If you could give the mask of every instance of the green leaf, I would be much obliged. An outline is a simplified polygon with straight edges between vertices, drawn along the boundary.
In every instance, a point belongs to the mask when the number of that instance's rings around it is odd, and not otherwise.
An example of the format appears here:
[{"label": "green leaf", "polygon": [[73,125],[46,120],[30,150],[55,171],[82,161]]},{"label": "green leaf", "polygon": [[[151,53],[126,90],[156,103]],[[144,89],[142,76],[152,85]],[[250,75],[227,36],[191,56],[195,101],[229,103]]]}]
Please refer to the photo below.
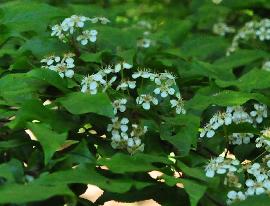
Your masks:
[{"label": "green leaf", "polygon": [[[123,193],[129,191],[133,184],[134,184],[138,181],[133,182],[129,180],[122,177],[123,178],[110,178],[103,176],[97,172],[96,167],[95,165],[83,165],[85,166],[80,166],[70,170],[62,171],[55,172],[51,174],[44,174],[40,179],[36,180],[36,184],[48,185],[49,184],[58,184],[62,185],[74,183],[91,184],[96,185],[106,191],[119,193]],[[140,182],[142,187],[143,182]],[[143,185],[148,185],[148,182]]]},{"label": "green leaf", "polygon": [[264,51],[260,50],[239,50],[234,53],[233,53],[229,56],[219,59],[218,60],[214,62],[214,66],[221,66],[225,68],[234,68],[252,63],[252,62],[266,58],[268,58],[269,54]]},{"label": "green leaf", "polygon": [[181,127],[177,132],[176,134],[172,136],[168,133],[168,128],[166,127],[162,129],[167,131],[161,131],[161,139],[170,142],[178,150],[179,154],[180,155],[185,156],[189,153],[192,143],[195,147],[196,146],[198,130],[200,123],[200,118],[197,117],[192,115],[184,115],[179,117],[171,118],[165,118],[166,122],[165,124],[169,125],[173,125]]},{"label": "green leaf", "polygon": [[61,55],[61,54],[69,52],[69,49],[67,45],[62,43],[57,39],[56,38],[54,39],[50,38],[48,35],[44,36],[42,35],[38,35],[40,36],[34,36],[33,38],[26,40],[24,44],[22,45],[18,51],[19,53],[23,54],[29,51],[36,57],[39,59],[41,59],[46,56],[51,54],[53,52],[52,51],[56,54]]},{"label": "green leaf", "polygon": [[59,76],[57,72],[52,71],[48,69],[34,69],[27,73],[28,76],[39,80],[48,83],[48,84],[53,86],[64,92],[66,92],[68,91],[67,86],[67,81]]},{"label": "green leaf", "polygon": [[195,35],[190,38],[184,42],[181,48],[181,52],[183,56],[188,56],[197,57],[200,59],[205,59],[210,56],[218,54],[224,54],[226,50],[226,49],[229,45],[227,41],[224,38],[215,36],[201,35]]},{"label": "green leaf", "polygon": [[160,157],[152,155],[143,154],[139,153],[132,156],[123,154],[122,153],[118,153],[113,156],[109,159],[107,159],[103,158],[98,160],[98,164],[107,166],[112,172],[117,173],[138,172],[143,172],[155,170],[158,168],[152,164],[155,163],[159,163],[168,164],[172,163],[168,159],[161,156]]},{"label": "green leaf", "polygon": [[193,168],[189,167],[185,164],[183,162],[177,161],[177,166],[184,174],[184,175],[198,179],[198,180],[207,181],[207,177],[205,175],[204,171],[200,168]]},{"label": "green leaf", "polygon": [[208,95],[208,96],[200,94],[196,94],[191,100],[186,103],[186,108],[188,108],[202,111],[211,105],[228,106],[232,106],[241,105],[245,103],[250,100],[256,100],[265,104],[270,105],[270,101],[268,98],[261,94],[257,93],[248,93],[225,90],[224,91],[214,94]]},{"label": "green leaf", "polygon": [[32,78],[27,77],[27,74],[22,74],[18,73],[16,74],[10,74],[5,76],[1,78],[0,85],[0,97],[1,97],[5,100],[11,104],[18,104],[30,99],[37,97],[36,91],[40,88],[41,84],[41,83],[37,81]]},{"label": "green leaf", "polygon": [[63,145],[67,137],[67,133],[60,133],[62,134],[57,133],[51,129],[48,125],[44,124],[34,123],[28,123],[27,125],[28,127],[32,132],[40,143],[43,149],[44,153],[44,159],[45,165],[47,164],[52,157],[55,152]]},{"label": "green leaf", "polygon": [[181,181],[184,185],[184,188],[187,193],[188,193],[191,205],[192,206],[197,206],[197,204],[204,194],[207,188],[207,187],[201,184],[196,182],[197,181],[186,179],[181,179]]},{"label": "green leaf", "polygon": [[80,59],[84,61],[85,62],[92,62],[101,63],[102,61],[102,56],[103,52],[99,52],[97,53],[83,53],[80,57]]},{"label": "green leaf", "polygon": [[123,62],[124,61],[130,64],[133,64],[133,59],[135,55],[135,50],[133,49],[129,49],[131,50],[126,50],[117,52],[117,55],[123,58]]},{"label": "green leaf", "polygon": [[15,119],[9,123],[7,125],[12,129],[20,128],[24,128],[27,122],[32,122],[33,120],[37,120],[41,122],[41,123],[45,123],[48,124],[57,131],[61,132],[66,131],[71,127],[71,123],[67,120],[67,118],[54,110],[52,110],[43,105],[41,101],[35,100],[29,100],[24,103],[17,113]]},{"label": "green leaf", "polygon": [[270,81],[270,72],[264,70],[254,69],[249,72],[241,77],[237,80],[233,81],[228,81],[216,80],[217,85],[221,87],[224,87],[235,86],[238,88],[242,91],[249,92],[253,90],[260,89],[265,89],[270,87],[269,83]]},{"label": "green leaf", "polygon": [[[22,176],[23,178],[23,169],[22,165],[20,161],[15,159],[13,159],[8,162],[0,165],[0,177],[2,177],[6,179],[8,183],[15,182],[20,180],[21,181]],[[1,191],[0,194],[1,196]]]},{"label": "green leaf", "polygon": [[70,113],[75,114],[79,114],[94,113],[110,117],[113,117],[113,108],[110,100],[107,95],[103,93],[98,93],[100,94],[93,95],[86,93],[79,92],[75,92],[69,94],[64,97],[58,99],[57,101],[61,103]]},{"label": "green leaf", "polygon": [[49,22],[51,18],[63,15],[63,12],[59,9],[44,3],[40,3],[29,1],[22,0],[24,1],[13,1],[3,4],[1,4],[0,8],[4,10],[4,15],[1,22],[11,28],[13,32],[35,31],[40,32],[45,31]]},{"label": "green leaf", "polygon": [[28,202],[38,201],[45,200],[57,195],[69,196],[73,196],[73,194],[66,185],[62,185],[60,184],[56,185],[52,185],[48,184],[47,185],[29,184],[22,185],[18,184],[6,184],[8,185],[4,185],[0,186],[0,203],[3,204],[11,203],[20,204]]}]

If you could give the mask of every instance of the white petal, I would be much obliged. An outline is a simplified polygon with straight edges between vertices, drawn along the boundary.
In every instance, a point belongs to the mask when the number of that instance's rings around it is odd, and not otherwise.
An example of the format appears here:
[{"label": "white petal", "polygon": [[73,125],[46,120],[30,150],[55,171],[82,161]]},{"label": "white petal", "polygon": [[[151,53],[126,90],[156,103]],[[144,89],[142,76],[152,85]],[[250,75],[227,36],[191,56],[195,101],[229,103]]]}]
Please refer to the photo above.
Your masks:
[{"label": "white petal", "polygon": [[156,94],[160,94],[160,88],[156,88],[153,92]]},{"label": "white petal", "polygon": [[206,176],[210,178],[214,177],[215,173],[215,171],[213,170],[208,169],[206,172]]},{"label": "white petal", "polygon": [[213,130],[211,130],[207,132],[206,136],[209,138],[213,137],[215,133]]},{"label": "white petal", "polygon": [[121,130],[122,132],[126,132],[128,130],[128,126],[126,125],[121,125]]},{"label": "white petal", "polygon": [[172,95],[175,93],[175,90],[172,88],[169,88],[168,92],[171,96]]},{"label": "white petal", "polygon": [[148,102],[143,103],[142,105],[145,110],[149,110],[150,108],[150,103]]},{"label": "white petal", "polygon": [[235,199],[237,195],[237,192],[233,191],[229,191],[227,195],[227,197],[231,199]]},{"label": "white petal", "polygon": [[92,90],[96,89],[98,85],[97,82],[94,81],[90,83],[89,86],[90,90]]},{"label": "white petal", "polygon": [[92,42],[96,42],[97,38],[96,36],[92,36],[88,39]]},{"label": "white petal", "polygon": [[89,42],[88,41],[87,39],[83,39],[82,41],[81,39],[81,44],[84,45],[85,45]]},{"label": "white petal", "polygon": [[68,70],[65,72],[65,76],[69,78],[72,78],[74,75],[74,71],[72,70]]},{"label": "white petal", "polygon": [[115,72],[117,73],[121,71],[121,64],[116,64],[114,68]]},{"label": "white petal", "polygon": [[125,62],[123,64],[123,68],[128,69],[132,68],[132,65]]},{"label": "white petal", "polygon": [[167,98],[168,94],[166,91],[162,91],[164,92],[161,92],[161,97],[165,98],[166,96]]}]

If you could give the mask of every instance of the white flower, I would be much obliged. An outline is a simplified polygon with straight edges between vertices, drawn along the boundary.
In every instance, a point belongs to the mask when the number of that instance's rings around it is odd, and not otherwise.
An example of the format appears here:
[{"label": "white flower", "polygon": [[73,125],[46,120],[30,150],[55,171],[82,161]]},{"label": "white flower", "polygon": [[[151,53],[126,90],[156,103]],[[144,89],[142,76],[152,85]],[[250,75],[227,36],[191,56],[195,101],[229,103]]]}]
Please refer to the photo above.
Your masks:
[{"label": "white flower", "polygon": [[102,85],[106,84],[106,82],[103,78],[103,76],[99,73],[98,73],[91,75],[89,77],[89,75],[83,78],[82,83],[81,81],[82,89],[81,87],[81,92],[85,93],[86,92],[90,92],[90,94],[96,94],[99,86]]},{"label": "white flower", "polygon": [[170,100],[171,106],[173,109],[175,106],[176,110],[176,113],[179,114],[185,114],[186,112],[186,110],[184,108],[184,102],[180,94],[181,93],[178,93],[176,94],[177,100],[173,99],[174,100]]},{"label": "white flower", "polygon": [[154,93],[158,95],[159,94],[164,98],[168,96],[169,95],[173,95],[175,93],[175,89],[172,87],[175,86],[175,76],[168,72],[164,72],[157,75],[154,79],[154,81],[158,87],[154,90]]},{"label": "white flower", "polygon": [[96,42],[97,38],[97,36],[98,32],[95,30],[86,30],[82,32],[82,35],[80,35],[77,37],[77,41],[80,41],[81,44],[84,45],[88,44],[88,41],[92,42]]},{"label": "white flower", "polygon": [[242,106],[235,106],[231,107],[227,107],[226,113],[230,113],[232,116],[232,121],[237,124],[245,122],[249,123],[253,123],[252,119],[247,112],[245,112]]},{"label": "white flower", "polygon": [[255,181],[251,179],[247,179],[246,181],[246,185],[248,188],[246,192],[246,195],[252,196],[253,195],[258,195],[262,194],[266,192],[266,190],[269,190],[270,188],[270,181],[266,179],[262,178],[258,178],[257,176],[256,181]]},{"label": "white flower", "polygon": [[68,30],[70,34],[74,34],[73,33],[76,27],[79,28],[85,27],[84,26],[86,20],[87,22],[88,18],[84,16],[82,16],[72,15],[71,17],[64,19],[62,23],[61,22],[61,26],[63,30],[63,31],[68,32]]},{"label": "white flower", "polygon": [[130,69],[134,66],[125,62],[123,62],[122,65],[124,69]]},{"label": "white flower", "polygon": [[217,112],[217,113],[213,115],[213,116],[210,120],[209,122],[215,130],[222,126],[223,125],[230,125],[232,122],[232,117],[231,113],[227,112]]},{"label": "white flower", "polygon": [[52,31],[51,36],[55,36],[59,37],[63,35],[62,32],[63,30],[61,26],[57,24],[52,27]]},{"label": "white flower", "polygon": [[45,63],[49,66],[53,64],[53,63],[57,63],[60,62],[61,58],[58,56],[57,56],[51,55],[53,56],[49,56],[45,58],[40,61],[41,63]]},{"label": "white flower", "polygon": [[140,105],[142,105],[143,109],[148,110],[150,109],[150,105],[151,103],[155,105],[158,105],[158,100],[154,97],[151,95],[147,94],[144,94],[140,95],[140,96],[136,98],[136,103]]},{"label": "white flower", "polygon": [[205,124],[205,127],[200,129],[200,136],[201,138],[205,136],[206,134],[206,137],[210,138],[214,136],[215,134],[215,132],[211,124],[207,124],[206,126]]},{"label": "white flower", "polygon": [[136,87],[136,81],[122,80],[118,86],[117,86],[116,90],[121,90],[119,89],[123,90],[127,90],[128,88],[133,89]]},{"label": "white flower", "polygon": [[118,109],[119,111],[122,112],[123,112],[127,109],[126,108],[127,99],[118,99],[120,100],[116,100],[113,102],[114,114],[117,114]]},{"label": "white flower", "polygon": [[123,63],[119,63],[115,65],[114,69],[114,73],[118,73],[119,72],[123,69],[130,69],[134,66],[125,62],[121,62]]},{"label": "white flower", "polygon": [[270,147],[270,128],[266,128],[266,129],[261,131],[261,133],[262,135],[256,138],[255,143],[256,141],[256,147],[259,148],[263,146],[267,146],[265,147],[268,148]]},{"label": "white flower", "polygon": [[236,145],[246,144],[250,143],[250,139],[254,137],[255,136],[251,133],[233,133],[233,134],[229,136],[230,143]]},{"label": "white flower", "polygon": [[270,40],[270,20],[268,19],[263,19],[259,21],[251,21],[246,23],[238,32],[234,37],[231,45],[227,50],[227,55],[229,55],[236,50],[239,46],[239,41],[242,40],[258,39],[261,41]]},{"label": "white flower", "polygon": [[143,70],[139,70],[136,72],[132,74],[132,78],[135,79],[139,78],[140,77],[144,78],[145,79],[151,79],[153,81],[157,76],[157,74],[151,73],[150,70],[145,69]]},{"label": "white flower", "polygon": [[[81,27],[82,29],[84,27],[86,22],[89,21],[93,23],[97,23],[99,20],[102,24],[106,24],[111,21],[104,17],[97,17],[92,19],[84,16],[71,15],[73,16],[66,18],[59,24],[57,24],[52,27],[52,31],[51,36],[55,36],[57,37],[64,42],[67,42],[67,37],[71,35],[76,34],[81,31]],[[87,41],[94,42],[96,41],[97,32],[96,30],[86,30],[81,33],[81,34],[76,37],[75,38],[83,45],[85,45],[89,42]],[[77,31],[79,32],[74,32]]]},{"label": "white flower", "polygon": [[132,129],[131,134],[130,132],[131,137],[135,137],[138,138],[144,135],[145,135],[146,131],[147,133],[147,128],[146,126],[142,127],[137,124],[132,124]]},{"label": "white flower", "polygon": [[46,65],[41,67],[44,68],[49,69],[56,72],[61,76],[59,77],[65,78],[63,77],[72,78],[74,75],[74,71],[71,69],[75,67],[74,63],[74,59],[72,57],[75,55],[71,53],[64,54],[64,55],[62,59],[58,56],[50,56],[41,60],[41,63],[46,63]]},{"label": "white flower", "polygon": [[116,118],[112,118],[112,124],[108,124],[107,129],[108,132],[117,133],[119,132],[119,130],[122,132],[126,133],[128,130],[128,126],[129,120],[126,118],[122,118],[120,121],[119,117],[114,117]]},{"label": "white flower", "polygon": [[256,28],[257,26],[256,30],[257,29],[255,33],[257,37],[258,37],[260,41],[269,40],[270,40],[270,20],[268,19],[265,19],[261,20],[258,24],[257,22]]},{"label": "white flower", "polygon": [[224,159],[224,157],[220,156],[219,157],[212,159],[209,162],[206,166],[205,168],[206,176],[211,178],[215,176],[215,173],[220,174],[224,174],[228,172],[233,172],[237,171],[237,167],[240,163],[238,160],[234,159]]},{"label": "white flower", "polygon": [[254,104],[254,106],[255,110],[251,112],[250,113],[251,116],[254,117],[257,123],[261,123],[263,120],[263,118],[267,118],[268,114],[267,113],[267,106],[263,104]]},{"label": "white flower", "polygon": [[175,93],[175,89],[169,86],[171,86],[171,85],[164,83],[165,84],[161,84],[157,85],[160,87],[157,87],[154,91],[154,93],[158,95],[159,94],[164,98],[168,96],[169,95],[167,94],[172,95]]},{"label": "white flower", "polygon": [[102,67],[102,68],[99,72],[101,75],[102,73],[102,77],[103,76],[113,73],[114,70],[113,70],[111,65],[106,65],[108,66]]},{"label": "white flower", "polygon": [[239,191],[240,192],[233,191],[229,191],[227,195],[228,198],[227,203],[227,204],[231,204],[238,201],[242,201],[246,199],[246,196],[243,192]]}]

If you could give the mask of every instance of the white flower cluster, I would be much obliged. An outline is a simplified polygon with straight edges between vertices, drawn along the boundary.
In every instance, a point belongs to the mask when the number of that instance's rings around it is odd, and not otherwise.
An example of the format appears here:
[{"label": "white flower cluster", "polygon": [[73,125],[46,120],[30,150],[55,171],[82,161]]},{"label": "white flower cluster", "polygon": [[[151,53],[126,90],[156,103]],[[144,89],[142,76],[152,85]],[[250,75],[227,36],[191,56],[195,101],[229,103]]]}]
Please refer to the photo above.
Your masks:
[{"label": "white flower cluster", "polygon": [[[218,112],[210,119],[209,123],[207,123],[205,127],[200,129],[200,136],[201,138],[205,136],[209,138],[213,137],[215,135],[215,131],[219,128],[224,125],[229,125],[233,123],[235,124],[244,123],[244,122],[254,124],[254,125],[262,123],[263,119],[267,117],[268,117],[267,110],[267,106],[263,104],[254,104],[254,110],[249,113],[246,112],[242,106],[238,106],[228,107],[226,108],[226,112]],[[252,134],[244,134],[234,133],[233,135],[229,137],[233,145],[234,144],[238,144],[242,143],[247,144],[250,140],[251,137],[252,139]]]},{"label": "white flower cluster", "polygon": [[214,177],[216,173],[217,174],[224,174],[229,172],[232,173],[237,171],[240,163],[238,160],[234,159],[225,158],[221,156],[214,158],[210,160],[208,164],[207,164],[205,168],[206,176],[210,178]]},{"label": "white flower cluster", "polygon": [[270,151],[270,128],[266,128],[268,129],[265,129],[261,131],[261,135],[260,136],[256,138],[255,143],[256,141],[256,147],[258,148],[265,147],[265,148],[269,153]]},{"label": "white flower cluster", "polygon": [[265,117],[266,119],[268,115],[267,110],[267,106],[263,104],[254,104],[254,108],[255,110],[250,112],[250,115],[254,118],[257,123],[261,123]]},{"label": "white flower cluster", "polygon": [[[154,87],[152,93],[140,94],[136,99],[137,105],[141,105],[143,109],[150,111],[151,105],[158,105],[162,98],[175,97],[175,98],[170,99],[171,107],[175,109],[177,114],[185,114],[184,103],[179,92],[176,92],[175,76],[169,72],[157,73],[153,73],[148,70],[140,70],[135,72],[131,72],[132,80],[125,77],[124,70],[130,70],[133,66],[125,62],[121,62],[114,65],[107,66],[96,73],[83,77],[81,84],[81,92],[85,93],[89,93],[93,95],[97,94],[100,91],[105,92],[110,87],[118,90],[130,92],[129,89],[135,89],[138,78],[151,81]],[[126,105],[128,101],[125,97],[120,99],[117,99],[112,102],[115,116],[112,120],[112,124],[108,124],[108,131],[112,133],[112,146],[115,148],[126,148],[129,152],[133,153],[136,151],[142,151],[144,147],[141,141],[141,136],[143,136],[147,130],[147,127],[142,127],[136,124],[132,124],[132,130],[128,132],[128,124],[131,122],[126,118],[120,118],[121,113],[125,112],[127,108]]]},{"label": "white flower cluster", "polygon": [[118,111],[123,112],[127,111],[126,110],[127,99],[122,98],[122,99],[115,100],[112,105],[113,105],[114,110],[114,114],[116,115]]},{"label": "white flower cluster", "polygon": [[235,31],[235,29],[234,28],[227,25],[227,24],[223,22],[219,22],[213,25],[213,29],[212,29],[214,34],[216,34],[220,36],[225,36],[227,34],[236,32]]},{"label": "white flower cluster", "polygon": [[46,64],[41,67],[44,68],[49,69],[58,73],[62,78],[66,77],[68,78],[72,78],[74,74],[73,68],[75,67],[73,57],[76,56],[72,53],[66,53],[68,54],[64,54],[62,60],[61,57],[53,55],[47,57],[41,60],[41,63]]},{"label": "white flower cluster", "polygon": [[153,90],[153,94],[141,94],[136,100],[137,104],[138,104],[142,105],[143,109],[148,110],[150,109],[151,105],[151,104],[156,105],[160,104],[159,103],[158,97],[163,98],[165,98],[175,96],[176,99],[170,99],[171,107],[176,109],[176,113],[179,114],[185,114],[186,112],[184,108],[184,103],[180,93],[177,93],[175,88],[176,88],[175,78],[176,78],[174,75],[168,72],[158,73],[153,73],[147,70],[140,70],[132,74],[132,76],[135,79],[140,78],[147,79],[155,83],[156,88]]},{"label": "white flower cluster", "polygon": [[93,29],[89,30],[82,30],[85,26],[86,22],[96,23],[99,22],[102,24],[106,24],[110,22],[107,18],[103,17],[97,17],[91,18],[83,16],[72,15],[71,17],[66,18],[59,24],[54,25],[52,28],[51,36],[55,36],[59,38],[62,42],[67,42],[69,36],[75,34],[77,35],[76,40],[82,44],[83,45],[89,44],[87,43],[89,42],[96,42],[98,33],[97,30]]},{"label": "white flower cluster", "polygon": [[266,155],[263,159],[263,163],[260,163],[262,164],[256,162],[252,164],[250,164],[245,167],[246,171],[249,175],[245,182],[245,187],[246,185],[245,191],[239,191],[237,192],[233,190],[228,192],[227,196],[228,198],[227,203],[230,204],[239,201],[245,200],[248,196],[259,195],[263,194],[264,193],[268,193],[269,195],[270,189],[270,155]]},{"label": "white flower cluster", "polygon": [[[245,200],[249,196],[264,194],[265,193],[270,194],[270,127],[261,131],[261,135],[258,135],[255,140],[256,146],[258,148],[264,147],[266,154],[262,159],[261,163],[250,161],[245,164],[245,160],[241,165],[238,160],[234,159],[225,158],[221,156],[211,159],[205,168],[205,175],[210,178],[214,177],[217,174],[224,174],[224,184],[230,187],[237,188],[237,190],[230,190],[227,194],[227,204],[231,204],[235,202]],[[254,126],[263,122],[264,119],[268,117],[267,106],[263,104],[259,104],[255,103],[251,112],[246,112],[242,106],[227,107],[226,112],[223,113],[219,112],[212,117],[206,127],[201,132],[201,136],[205,136],[210,137],[214,135],[216,129],[223,125],[237,124],[245,122],[252,124]],[[229,137],[229,143],[235,145],[248,144],[255,135],[251,133],[232,133]],[[243,172],[248,174],[246,179],[242,182],[238,176]]]},{"label": "white flower cluster", "polygon": [[227,195],[228,198],[227,203],[227,204],[231,204],[238,201],[242,201],[246,199],[246,195],[241,191],[229,191]]},{"label": "white flower cluster", "polygon": [[270,19],[263,19],[260,21],[251,21],[246,23],[237,33],[234,37],[231,45],[227,50],[227,55],[229,55],[235,51],[239,46],[239,44],[241,40],[258,39],[261,41],[270,40]]},{"label": "white flower cluster", "polygon": [[249,144],[251,139],[255,136],[251,133],[234,133],[231,135],[229,135],[229,139],[230,143],[234,145]]},{"label": "white flower cluster", "polygon": [[131,122],[126,118],[125,117],[121,119],[119,117],[116,117],[112,118],[112,124],[108,124],[107,131],[112,133],[112,142],[111,144],[113,148],[118,149],[125,149],[132,154],[133,154],[139,151],[143,151],[144,149],[144,145],[141,140],[141,137],[144,136],[147,131],[147,127],[146,126],[142,127],[137,124],[132,124],[130,129],[128,125]]},{"label": "white flower cluster", "polygon": [[[133,66],[125,62],[121,62],[123,63],[119,63],[114,66],[108,66],[102,69],[96,73],[84,77],[81,83],[81,91],[84,93],[96,94],[98,92],[99,88],[102,89],[102,92],[105,92],[108,88],[112,86],[112,85],[117,79],[117,74],[121,71],[125,69],[131,69],[132,67]],[[123,81],[121,85],[118,89],[120,89],[124,90],[129,86],[129,88],[131,88],[128,83],[125,87]],[[134,88],[136,87],[131,87]]]}]

